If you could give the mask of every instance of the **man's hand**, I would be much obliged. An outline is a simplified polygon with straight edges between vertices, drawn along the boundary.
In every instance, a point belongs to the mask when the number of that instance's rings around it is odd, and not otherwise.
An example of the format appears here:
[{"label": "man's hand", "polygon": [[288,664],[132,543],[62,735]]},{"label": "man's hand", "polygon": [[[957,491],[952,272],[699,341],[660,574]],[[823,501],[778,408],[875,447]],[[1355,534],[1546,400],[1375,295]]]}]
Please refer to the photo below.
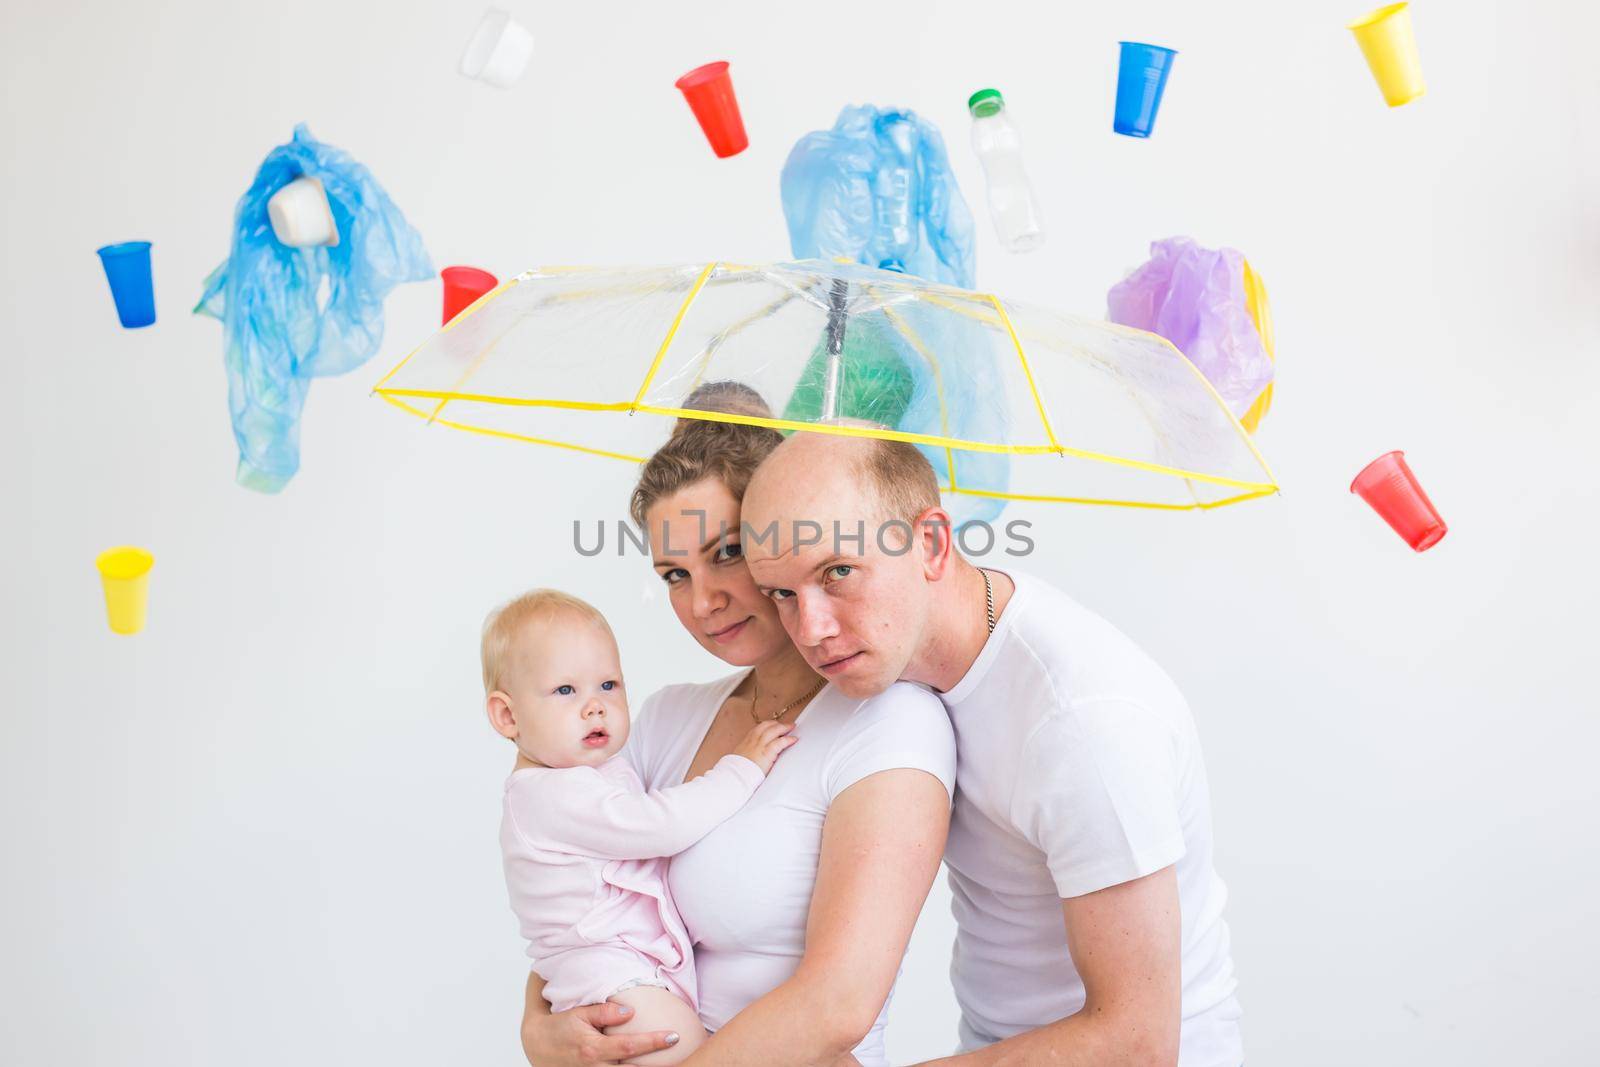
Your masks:
[{"label": "man's hand", "polygon": [[606,1036],[602,1029],[621,1024],[631,1018],[631,1008],[608,1000],[603,1004],[580,1006],[558,1014],[528,1012],[522,1023],[522,1045],[531,1067],[595,1067],[602,1064],[616,1064],[671,1046],[676,1040],[668,1041],[669,1031],[643,1032]]}]

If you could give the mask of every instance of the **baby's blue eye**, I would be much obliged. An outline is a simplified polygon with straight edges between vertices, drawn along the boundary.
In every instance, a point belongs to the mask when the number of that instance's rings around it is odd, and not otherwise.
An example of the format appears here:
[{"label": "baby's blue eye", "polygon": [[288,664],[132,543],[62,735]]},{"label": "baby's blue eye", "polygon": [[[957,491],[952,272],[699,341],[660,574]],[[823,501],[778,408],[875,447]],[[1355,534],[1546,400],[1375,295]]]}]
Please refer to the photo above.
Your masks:
[{"label": "baby's blue eye", "polygon": [[573,686],[564,684],[556,690],[557,694],[562,695],[572,695],[575,691]]},{"label": "baby's blue eye", "polygon": [[601,688],[606,691],[610,691],[614,689],[616,684],[614,681],[610,680],[603,682]]}]

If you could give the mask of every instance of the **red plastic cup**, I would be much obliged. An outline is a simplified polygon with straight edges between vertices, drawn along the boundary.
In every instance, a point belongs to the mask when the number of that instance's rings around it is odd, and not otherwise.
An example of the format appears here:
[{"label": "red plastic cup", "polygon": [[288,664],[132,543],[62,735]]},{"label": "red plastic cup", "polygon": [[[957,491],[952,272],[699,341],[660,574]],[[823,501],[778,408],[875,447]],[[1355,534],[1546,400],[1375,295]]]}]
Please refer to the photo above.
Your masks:
[{"label": "red plastic cup", "polygon": [[1359,494],[1416,552],[1422,552],[1439,542],[1447,532],[1447,527],[1407,464],[1401,451],[1394,451],[1379,457],[1362,470],[1351,483],[1351,492]]},{"label": "red plastic cup", "polygon": [[694,69],[678,79],[674,84],[685,96],[716,156],[726,158],[743,151],[749,144],[729,73],[729,64],[725,61],[717,61]]},{"label": "red plastic cup", "polygon": [[468,266],[453,266],[442,269],[440,275],[443,282],[443,324],[447,324],[463,310],[483,295],[496,287],[499,283],[495,276],[486,271]]}]

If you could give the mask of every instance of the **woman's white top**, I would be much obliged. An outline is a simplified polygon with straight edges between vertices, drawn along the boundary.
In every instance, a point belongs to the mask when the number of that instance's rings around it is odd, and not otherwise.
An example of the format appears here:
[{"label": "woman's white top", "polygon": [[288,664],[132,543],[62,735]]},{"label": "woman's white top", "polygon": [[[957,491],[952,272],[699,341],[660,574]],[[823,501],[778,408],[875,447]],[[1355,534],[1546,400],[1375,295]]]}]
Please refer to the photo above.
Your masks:
[{"label": "woman's white top", "polygon": [[[956,754],[953,732],[943,705],[928,689],[900,682],[875,697],[856,701],[828,684],[793,720],[797,742],[779,756],[771,773],[747,804],[670,862],[669,888],[694,945],[702,1023],[714,1033],[739,1011],[789,978],[802,958],[809,907],[819,862],[824,818],[832,800],[854,783],[883,770],[914,767],[935,775],[951,796],[954,787]],[[748,668],[713,683],[669,685],[645,700],[624,751],[649,790],[679,785],[719,708],[748,672]],[[887,999],[870,1032],[853,1053],[864,1067],[887,1067],[883,1033],[888,1007]]]}]

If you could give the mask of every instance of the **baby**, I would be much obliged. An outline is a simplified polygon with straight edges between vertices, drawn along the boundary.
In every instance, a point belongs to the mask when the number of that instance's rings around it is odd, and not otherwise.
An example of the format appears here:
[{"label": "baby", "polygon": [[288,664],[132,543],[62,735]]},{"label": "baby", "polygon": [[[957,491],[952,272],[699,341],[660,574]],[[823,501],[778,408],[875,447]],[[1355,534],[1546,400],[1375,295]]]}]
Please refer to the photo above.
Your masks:
[{"label": "baby", "polygon": [[534,969],[545,981],[544,996],[556,1011],[613,999],[634,1009],[629,1022],[610,1031],[671,1030],[680,1035],[677,1045],[632,1061],[650,1067],[680,1063],[707,1038],[699,1019],[691,943],[666,887],[667,858],[689,847],[741,807],[765,778],[780,752],[794,742],[787,724],[764,722],[753,728],[735,750],[694,781],[649,793],[620,751],[629,736],[629,713],[615,639],[603,615],[584,601],[554,590],[539,588],[491,612],[484,625],[481,654],[488,717],[495,730],[515,743],[519,755],[505,787],[501,840],[507,886]]}]

